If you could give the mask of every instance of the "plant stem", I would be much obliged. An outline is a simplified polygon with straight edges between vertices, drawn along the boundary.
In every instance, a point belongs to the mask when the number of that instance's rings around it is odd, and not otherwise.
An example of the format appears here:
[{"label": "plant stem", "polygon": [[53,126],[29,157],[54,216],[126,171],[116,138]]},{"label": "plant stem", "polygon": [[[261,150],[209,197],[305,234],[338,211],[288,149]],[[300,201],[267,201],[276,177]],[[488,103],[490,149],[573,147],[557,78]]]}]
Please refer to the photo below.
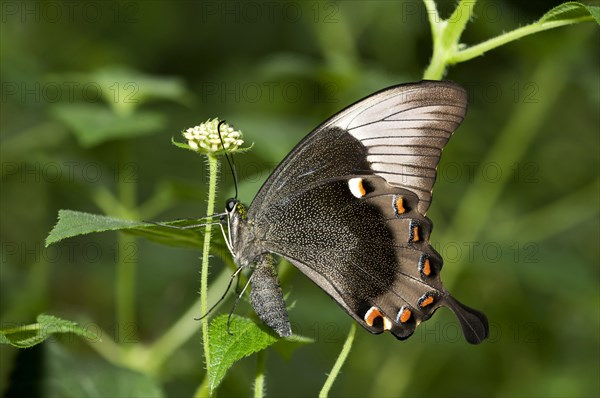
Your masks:
[{"label": "plant stem", "polygon": [[589,16],[557,21],[551,21],[540,23],[537,22],[511,31],[478,44],[457,52],[448,59],[450,65],[466,61],[482,55],[486,52],[493,49],[526,36],[539,32],[581,22],[594,21],[593,17]]},{"label": "plant stem", "polygon": [[449,60],[458,52],[460,37],[472,15],[476,0],[461,0],[457,7],[448,20],[441,20],[436,10],[435,3],[431,0],[424,0],[425,6],[427,10],[432,34],[433,44],[433,54],[429,65],[424,74],[424,79],[435,80],[440,80],[444,75],[449,64]]},{"label": "plant stem", "polygon": [[319,398],[324,398],[328,396],[329,392],[343,365],[348,356],[352,346],[356,330],[356,324],[357,323],[353,322],[345,342],[341,351],[322,389],[319,394]]},{"label": "plant stem", "polygon": [[122,344],[125,340],[131,341],[135,340],[136,329],[135,324],[135,280],[137,260],[135,245],[135,237],[128,235],[119,232],[117,239],[118,248],[117,253],[118,261],[117,265],[116,300],[116,320],[117,318],[116,341]]},{"label": "plant stem", "polygon": [[447,68],[452,65],[469,60],[482,55],[486,52],[523,37],[543,31],[581,22],[594,21],[593,17],[589,16],[553,21],[536,22],[508,32],[473,46],[460,50],[460,37],[472,15],[476,0],[461,0],[451,16],[446,20],[442,20],[438,15],[434,0],[423,0],[427,10],[433,41],[433,54],[429,65],[424,74],[424,79],[437,80],[443,78]]},{"label": "plant stem", "polygon": [[436,5],[434,0],[423,0],[425,8],[426,8],[431,30],[432,38],[432,42],[436,42],[437,40],[438,31],[436,27],[440,20],[439,14],[438,14]]},{"label": "plant stem", "polygon": [[265,395],[265,372],[266,354],[267,350],[262,350],[257,353],[257,369],[255,381],[254,386],[254,398],[263,398]]},{"label": "plant stem", "polygon": [[12,334],[21,333],[29,331],[36,331],[40,329],[40,324],[38,323],[32,323],[34,324],[30,324],[21,326],[14,328],[2,329],[2,332],[6,335]]},{"label": "plant stem", "polygon": [[[209,222],[205,227],[205,232],[203,246],[201,273],[200,302],[200,308],[202,315],[205,315],[208,309],[207,301],[208,285],[208,272],[210,245],[212,226]],[[209,186],[208,201],[206,215],[211,216],[214,212],[218,169],[219,164],[216,156],[208,153],[209,177]],[[208,330],[208,317],[204,317],[201,322],[202,324],[202,334],[204,354],[207,371],[207,373],[210,367],[210,354]]]},{"label": "plant stem", "polygon": [[118,366],[125,366],[119,345],[112,339],[107,331],[103,330],[97,325],[96,325],[102,337],[102,340],[98,341],[90,341],[89,339],[85,339],[89,346],[95,351],[102,357],[108,361]]},{"label": "plant stem", "polygon": [[443,27],[448,22],[441,20],[441,19],[437,11],[435,1],[431,0],[424,0],[424,4],[426,8],[432,37],[433,51],[431,60],[429,65],[424,73],[423,79],[435,80],[441,78],[445,72],[444,51],[441,40],[439,38],[443,33]]},{"label": "plant stem", "polygon": [[446,47],[452,50],[457,50],[461,36],[473,14],[473,10],[476,4],[476,0],[460,0],[460,1],[456,8],[447,21],[446,19],[447,24],[445,27],[443,36],[437,38],[442,41]]},{"label": "plant stem", "polygon": [[198,387],[194,393],[193,397],[196,398],[203,398],[208,397],[210,396],[209,383],[209,378],[207,373],[202,382]]},{"label": "plant stem", "polygon": [[[135,313],[135,279],[137,264],[137,253],[135,243],[135,237],[119,233],[117,240],[117,246],[116,299],[116,315],[117,323],[116,332],[117,334],[116,339],[118,343],[122,343],[125,337],[121,335],[127,332],[126,338],[131,341],[136,340]],[[137,185],[135,180],[132,181],[120,176],[117,182],[117,188],[119,201],[125,210],[128,210],[129,215],[133,215],[136,204],[136,199]],[[131,164],[131,152],[129,147],[125,144],[119,146],[120,168],[124,165]]]}]

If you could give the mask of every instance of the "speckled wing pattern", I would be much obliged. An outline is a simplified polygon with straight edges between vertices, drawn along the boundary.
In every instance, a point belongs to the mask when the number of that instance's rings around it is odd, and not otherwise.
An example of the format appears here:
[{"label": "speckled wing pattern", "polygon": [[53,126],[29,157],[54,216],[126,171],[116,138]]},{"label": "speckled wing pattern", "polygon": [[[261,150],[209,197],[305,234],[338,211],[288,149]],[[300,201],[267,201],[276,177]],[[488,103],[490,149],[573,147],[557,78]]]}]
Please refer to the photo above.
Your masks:
[{"label": "speckled wing pattern", "polygon": [[391,87],[374,94],[345,109],[318,127],[297,145],[266,181],[248,210],[248,219],[252,220],[257,242],[267,251],[285,257],[324,290],[366,329],[373,333],[389,331],[399,339],[408,338],[420,322],[429,318],[442,304],[452,309],[458,317],[467,341],[479,344],[488,334],[487,320],[483,314],[459,303],[444,288],[439,277],[443,258],[428,244],[432,223],[425,215],[431,201],[431,194],[442,149],[465,116],[467,101],[466,91],[452,82],[424,81]]}]

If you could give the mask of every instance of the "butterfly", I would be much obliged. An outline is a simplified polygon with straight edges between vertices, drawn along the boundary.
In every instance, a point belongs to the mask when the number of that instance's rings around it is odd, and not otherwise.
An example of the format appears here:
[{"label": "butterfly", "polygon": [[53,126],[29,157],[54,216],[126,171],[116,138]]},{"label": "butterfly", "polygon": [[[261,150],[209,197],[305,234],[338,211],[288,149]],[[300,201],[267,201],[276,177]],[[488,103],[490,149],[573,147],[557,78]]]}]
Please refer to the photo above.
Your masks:
[{"label": "butterfly", "polygon": [[327,293],[367,331],[377,334],[388,331],[398,339],[406,339],[441,306],[449,307],[458,318],[465,338],[469,343],[478,344],[487,337],[489,328],[485,314],[460,303],[445,290],[440,278],[443,260],[429,243],[432,223],[426,214],[431,202],[437,167],[442,150],[465,116],[467,105],[467,93],[462,87],[450,81],[423,81],[389,87],[362,99],[333,116],[308,134],[273,171],[248,207],[236,198],[227,199],[225,209],[226,241],[240,269],[251,268],[251,303],[258,317],[281,337],[291,336],[292,332],[281,289],[277,279],[275,255],[286,259]]}]

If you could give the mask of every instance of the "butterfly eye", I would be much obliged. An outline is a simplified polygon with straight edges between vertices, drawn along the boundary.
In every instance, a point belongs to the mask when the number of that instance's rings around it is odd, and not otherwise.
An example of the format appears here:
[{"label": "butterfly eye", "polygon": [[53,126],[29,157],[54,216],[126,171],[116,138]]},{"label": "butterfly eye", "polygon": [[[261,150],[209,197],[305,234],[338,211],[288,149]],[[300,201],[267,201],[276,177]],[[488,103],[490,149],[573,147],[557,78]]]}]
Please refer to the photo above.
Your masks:
[{"label": "butterfly eye", "polygon": [[232,198],[231,198],[226,201],[226,205],[225,207],[227,212],[229,213],[233,212],[238,202],[236,199]]}]

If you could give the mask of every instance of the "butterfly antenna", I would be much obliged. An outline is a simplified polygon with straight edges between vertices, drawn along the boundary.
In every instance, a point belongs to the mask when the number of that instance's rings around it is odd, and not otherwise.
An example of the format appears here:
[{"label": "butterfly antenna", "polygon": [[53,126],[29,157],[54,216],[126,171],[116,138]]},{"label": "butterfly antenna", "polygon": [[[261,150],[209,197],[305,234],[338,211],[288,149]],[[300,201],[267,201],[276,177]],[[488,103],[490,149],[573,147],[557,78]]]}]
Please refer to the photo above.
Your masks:
[{"label": "butterfly antenna", "polygon": [[198,321],[203,319],[211,313],[225,298],[232,285],[233,280],[238,276],[242,269],[242,267],[240,267],[231,275],[230,280],[225,291],[221,297],[205,314],[198,318],[193,319]]},{"label": "butterfly antenna", "polygon": [[[235,192],[235,199],[239,198],[238,197],[238,185],[237,176],[235,168],[235,165],[233,161],[233,155],[226,152],[225,151],[225,156],[232,172],[234,182]],[[217,128],[220,140],[223,147],[224,149],[225,147],[224,142],[220,131],[221,125],[227,123],[225,122],[227,121],[224,120],[220,121]]]}]

